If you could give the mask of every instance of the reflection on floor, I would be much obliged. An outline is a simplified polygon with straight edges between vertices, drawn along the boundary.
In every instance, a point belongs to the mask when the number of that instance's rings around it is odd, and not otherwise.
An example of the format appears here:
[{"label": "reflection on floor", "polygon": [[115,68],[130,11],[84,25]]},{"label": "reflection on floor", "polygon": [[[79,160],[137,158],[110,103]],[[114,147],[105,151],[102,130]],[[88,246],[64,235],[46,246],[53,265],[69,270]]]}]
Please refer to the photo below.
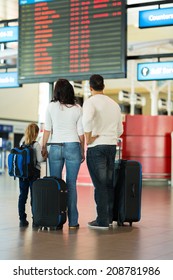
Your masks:
[{"label": "reflection on floor", "polygon": [[63,231],[36,231],[32,229],[29,201],[27,207],[28,217],[30,224],[28,228],[24,229],[20,229],[18,225],[17,205],[18,195],[18,180],[14,180],[7,175],[9,174],[0,175],[0,238],[1,242],[0,251],[0,260],[54,260],[58,259],[63,260],[151,260],[173,260],[173,189],[166,184],[150,185],[143,184],[142,203],[142,217],[140,222],[134,223],[132,227],[127,226],[121,227],[116,226],[106,231],[90,229],[87,226],[87,222],[95,218],[95,205],[93,199],[93,186],[78,186],[78,206],[80,214],[80,229],[76,231],[68,229],[68,224],[65,224]]}]

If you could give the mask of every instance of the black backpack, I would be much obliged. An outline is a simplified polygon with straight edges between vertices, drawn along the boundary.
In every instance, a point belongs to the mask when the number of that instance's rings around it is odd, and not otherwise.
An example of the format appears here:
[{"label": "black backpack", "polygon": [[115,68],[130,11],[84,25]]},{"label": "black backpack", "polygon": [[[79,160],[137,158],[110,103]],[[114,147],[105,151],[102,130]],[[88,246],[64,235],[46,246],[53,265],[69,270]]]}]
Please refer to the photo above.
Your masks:
[{"label": "black backpack", "polygon": [[33,141],[32,144],[28,145],[26,144],[22,144],[21,147],[16,147],[12,149],[11,150],[9,155],[8,156],[8,171],[9,175],[15,177],[13,178],[19,177],[17,178],[27,179],[32,178],[34,175],[35,170],[36,166],[36,154],[34,149],[33,148],[35,141]]}]

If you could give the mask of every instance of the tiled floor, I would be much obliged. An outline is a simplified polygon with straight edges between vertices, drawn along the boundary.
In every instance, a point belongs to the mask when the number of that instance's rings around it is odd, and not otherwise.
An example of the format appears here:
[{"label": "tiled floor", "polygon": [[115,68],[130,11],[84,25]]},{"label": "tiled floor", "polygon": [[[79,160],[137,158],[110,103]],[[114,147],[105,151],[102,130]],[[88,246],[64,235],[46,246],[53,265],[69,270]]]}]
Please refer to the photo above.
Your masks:
[{"label": "tiled floor", "polygon": [[80,229],[76,231],[74,230],[69,231],[68,224],[65,224],[63,231],[36,231],[31,228],[31,219],[29,201],[27,211],[29,215],[30,226],[25,229],[20,229],[18,225],[17,203],[18,197],[18,182],[9,177],[7,173],[0,176],[0,238],[1,242],[0,249],[0,260],[7,260],[78,260],[157,260],[173,260],[173,188],[166,184],[154,184],[150,185],[143,183],[142,202],[142,217],[140,222],[134,223],[132,227],[127,226],[121,227],[116,226],[106,231],[90,229],[87,226],[87,222],[95,218],[95,207],[93,199],[93,186],[78,186],[78,203],[80,215]]}]

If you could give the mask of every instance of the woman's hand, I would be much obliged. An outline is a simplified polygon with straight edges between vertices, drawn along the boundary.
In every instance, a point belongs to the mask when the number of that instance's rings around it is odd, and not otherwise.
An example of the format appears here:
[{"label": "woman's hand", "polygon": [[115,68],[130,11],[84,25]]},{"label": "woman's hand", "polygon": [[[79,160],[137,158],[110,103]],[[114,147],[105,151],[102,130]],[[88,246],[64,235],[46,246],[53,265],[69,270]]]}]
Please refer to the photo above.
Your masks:
[{"label": "woman's hand", "polygon": [[43,158],[46,159],[47,159],[48,155],[47,147],[45,146],[43,146],[42,149],[41,153]]}]

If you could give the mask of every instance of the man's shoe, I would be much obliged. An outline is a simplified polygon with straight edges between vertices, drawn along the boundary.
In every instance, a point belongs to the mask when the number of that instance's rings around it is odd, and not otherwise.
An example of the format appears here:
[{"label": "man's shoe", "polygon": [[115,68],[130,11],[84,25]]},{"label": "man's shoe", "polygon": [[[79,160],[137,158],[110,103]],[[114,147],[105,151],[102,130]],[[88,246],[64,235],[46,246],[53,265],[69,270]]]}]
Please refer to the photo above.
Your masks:
[{"label": "man's shoe", "polygon": [[79,229],[79,224],[78,224],[74,226],[69,226],[69,229]]},{"label": "man's shoe", "polygon": [[88,223],[88,227],[90,228],[97,229],[101,229],[105,230],[106,228],[106,230],[109,229],[109,226],[102,226],[98,225],[98,224],[96,220],[93,221]]},{"label": "man's shoe", "polygon": [[21,220],[19,224],[20,227],[27,227],[29,224],[30,223],[26,220]]}]

